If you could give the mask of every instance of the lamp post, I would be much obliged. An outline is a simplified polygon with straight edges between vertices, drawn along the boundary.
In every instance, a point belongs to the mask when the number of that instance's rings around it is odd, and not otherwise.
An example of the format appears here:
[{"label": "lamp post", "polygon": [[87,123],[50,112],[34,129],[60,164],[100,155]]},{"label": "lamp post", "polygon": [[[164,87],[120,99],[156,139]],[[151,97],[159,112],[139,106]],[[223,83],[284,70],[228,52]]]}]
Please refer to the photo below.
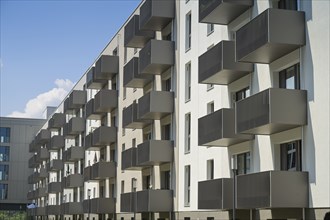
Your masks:
[{"label": "lamp post", "polygon": [[233,174],[233,220],[236,220],[236,184],[237,168],[237,159],[236,155],[233,155],[231,159],[231,167]]},{"label": "lamp post", "polygon": [[88,199],[89,203],[88,201],[88,220],[90,220],[90,214],[91,210],[90,201],[91,193],[91,189],[88,189],[87,191]]}]

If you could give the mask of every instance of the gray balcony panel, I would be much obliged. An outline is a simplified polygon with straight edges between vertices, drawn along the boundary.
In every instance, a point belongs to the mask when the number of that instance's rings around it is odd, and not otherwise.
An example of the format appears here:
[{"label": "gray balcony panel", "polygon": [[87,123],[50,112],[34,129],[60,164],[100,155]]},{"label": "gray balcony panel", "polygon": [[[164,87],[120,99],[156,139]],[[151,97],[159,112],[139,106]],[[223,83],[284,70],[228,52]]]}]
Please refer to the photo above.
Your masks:
[{"label": "gray balcony panel", "polygon": [[64,111],[66,114],[73,113],[79,109],[86,104],[87,98],[87,93],[86,91],[78,90],[73,90],[67,99],[65,100],[64,105]]},{"label": "gray balcony panel", "polygon": [[120,197],[120,212],[134,212],[136,208],[135,206],[136,202],[136,193],[122,193]]},{"label": "gray balcony panel", "polygon": [[164,163],[169,163],[173,161],[173,141],[161,140],[150,140],[138,145],[137,150],[137,164],[140,166],[149,166],[158,165]]},{"label": "gray balcony panel", "polygon": [[94,134],[90,133],[89,134],[85,136],[85,145],[84,147],[86,151],[93,150],[99,150],[100,148],[100,146],[95,147],[95,145],[94,147],[92,142],[93,136],[93,135]]},{"label": "gray balcony panel", "polygon": [[47,209],[47,215],[60,215],[61,213],[61,206],[59,205],[48,205],[46,211]]},{"label": "gray balcony panel", "polygon": [[287,89],[271,88],[239,101],[236,104],[236,130],[238,133],[257,134],[263,134],[267,135],[280,132],[307,124],[307,91],[303,90],[295,90]]},{"label": "gray balcony panel", "polygon": [[38,149],[40,146],[41,145],[37,145],[35,142],[35,138],[34,141],[33,139],[29,145],[29,152],[31,153],[35,153]]},{"label": "gray balcony panel", "polygon": [[99,89],[103,88],[106,83],[107,83],[107,80],[103,79],[96,79],[95,72],[95,67],[92,67],[88,72],[87,74],[86,83],[88,89]]},{"label": "gray balcony panel", "polygon": [[36,168],[40,163],[41,162],[37,161],[37,155],[33,155],[29,160],[28,163],[28,167],[31,168]]},{"label": "gray balcony panel", "polygon": [[93,120],[98,120],[103,117],[101,116],[103,115],[96,114],[94,111],[94,99],[90,99],[86,104],[86,110],[85,115],[86,113],[86,119]]},{"label": "gray balcony panel", "polygon": [[153,76],[152,75],[144,74],[139,74],[139,58],[137,57],[133,57],[124,67],[124,85],[125,87],[138,88],[142,88],[153,80]]},{"label": "gray balcony panel", "polygon": [[84,152],[84,148],[82,147],[77,146],[73,146],[69,148],[63,153],[63,160],[66,162],[74,162],[79,160],[84,159],[85,154]]},{"label": "gray balcony panel", "polygon": [[64,147],[65,145],[65,141],[63,136],[59,135],[56,135],[52,137],[50,141],[49,149],[47,150],[59,150],[59,149]]},{"label": "gray balcony panel", "polygon": [[87,213],[89,212],[89,207],[90,209],[90,213],[98,214],[102,214],[115,213],[115,199],[113,198],[94,198],[92,199],[83,201],[84,208],[84,212]]},{"label": "gray balcony panel", "polygon": [[235,41],[222,41],[216,45],[206,52],[200,56],[198,61],[199,63],[199,83],[204,83],[226,85],[237,80],[242,77],[247,75],[253,71],[253,64],[236,62],[235,53]]},{"label": "gray balcony panel", "polygon": [[232,209],[233,201],[232,199],[233,195],[233,179],[227,178],[224,178],[220,179],[216,179],[198,182],[198,209],[214,209],[223,210]]},{"label": "gray balcony panel", "polygon": [[140,129],[152,123],[152,120],[148,119],[138,119],[138,104],[134,103],[131,104],[131,105],[124,109],[123,110],[123,123],[122,123],[124,128]]},{"label": "gray balcony panel", "polygon": [[97,180],[101,179],[112,178],[116,177],[116,163],[114,162],[106,162],[102,161],[92,165],[92,179]]},{"label": "gray balcony panel", "polygon": [[230,0],[199,0],[199,22],[203,23],[207,23],[227,25],[228,24],[247,10],[251,7],[253,6],[253,0],[238,0],[240,1],[234,0],[236,1]]},{"label": "gray balcony panel", "polygon": [[49,193],[58,193],[62,192],[62,186],[61,182],[52,182],[48,184],[48,188],[47,191]]},{"label": "gray balcony panel", "polygon": [[94,111],[98,113],[106,113],[110,112],[116,108],[118,107],[118,91],[116,90],[101,89],[95,96],[94,101]]},{"label": "gray balcony panel", "polygon": [[35,144],[40,145],[42,145],[48,143],[50,141],[50,137],[51,135],[50,131],[46,129],[42,129],[38,134],[35,139]]},{"label": "gray balcony panel", "polygon": [[104,146],[109,145],[117,141],[117,129],[118,128],[114,127],[101,126],[94,130],[92,137],[92,142],[93,146]]},{"label": "gray balcony panel", "polygon": [[118,74],[119,68],[119,58],[118,56],[106,55],[101,55],[101,56],[97,61],[95,65],[95,78],[99,80],[99,79],[103,80],[107,80],[111,79],[114,75]]},{"label": "gray balcony panel", "polygon": [[68,139],[74,139],[76,136],[85,131],[85,119],[80,117],[72,117],[66,125],[65,123],[63,134],[64,132],[64,137]]},{"label": "gray balcony panel", "polygon": [[262,63],[268,64],[281,57],[297,49],[305,44],[305,12],[301,11],[278,9],[271,8],[266,10],[236,32],[236,59],[241,62]]},{"label": "gray balcony panel", "polygon": [[84,181],[87,182],[91,180],[92,180],[92,166],[87,166],[89,167],[85,167],[84,170],[84,176],[83,174],[84,178]]},{"label": "gray balcony panel", "polygon": [[122,160],[121,169],[124,170],[138,170],[142,168],[138,166],[137,165],[137,148],[130,148],[122,152]]},{"label": "gray balcony panel", "polygon": [[48,124],[48,129],[53,130],[57,130],[61,128],[62,128],[66,121],[65,121],[66,119],[65,114],[61,113],[54,113],[52,117],[49,119]]},{"label": "gray balcony panel", "polygon": [[37,161],[42,162],[40,161],[45,161],[50,158],[49,152],[47,148],[40,148],[37,153]]},{"label": "gray balcony panel", "polygon": [[269,208],[307,208],[309,204],[309,189],[308,172],[283,171],[267,171],[263,172],[237,176],[237,208],[242,209]]},{"label": "gray balcony panel", "polygon": [[251,140],[255,137],[253,135],[235,134],[235,109],[221,109],[217,111],[198,119],[198,145],[207,146],[220,146],[227,147],[234,144],[240,143],[246,141]]},{"label": "gray balcony panel", "polygon": [[79,174],[72,174],[70,175],[66,177],[65,176],[64,187],[62,188],[67,188],[82,187],[84,184],[84,179],[83,175]]},{"label": "gray balcony panel", "polygon": [[139,15],[134,15],[125,27],[124,42],[125,47],[141,48],[151,39],[155,38],[155,33],[154,31],[144,30],[146,31],[140,30],[139,17]]},{"label": "gray balcony panel", "polygon": [[27,194],[27,198],[28,200],[32,200],[36,198],[35,193],[35,191],[29,191]]},{"label": "gray balcony panel", "polygon": [[[140,50],[139,55],[139,74],[154,74],[158,75],[162,73],[169,68],[174,65],[174,42],[170,41],[160,40],[150,40],[145,46],[144,48]],[[161,2],[166,2],[164,1],[158,1]]]},{"label": "gray balcony panel", "polygon": [[45,187],[41,187],[37,189],[36,188],[35,194],[36,198],[39,198],[47,196],[47,192]]},{"label": "gray balcony panel", "polygon": [[62,160],[56,159],[54,161],[54,159],[50,161],[48,165],[48,171],[58,171],[63,169],[64,165],[63,166],[63,162]]},{"label": "gray balcony panel", "polygon": [[173,112],[174,106],[174,94],[173,92],[161,91],[151,91],[139,99],[138,104],[138,118],[141,119],[149,119],[158,120],[165,116],[170,114]]},{"label": "gray balcony panel", "polygon": [[72,215],[84,214],[83,213],[83,203],[81,202],[70,202],[66,203],[63,203],[62,206],[62,210],[63,214]]},{"label": "gray balcony panel", "polygon": [[46,216],[46,207],[37,207],[36,210],[36,216]]},{"label": "gray balcony panel", "polygon": [[154,0],[146,0],[140,8],[140,29],[145,30],[152,30],[159,31],[161,30],[169,24],[175,16],[175,1],[173,0],[162,1]]},{"label": "gray balcony panel", "polygon": [[143,190],[145,191],[141,191],[137,192],[137,212],[141,213],[144,212],[171,212],[173,209],[173,191],[171,190]]}]

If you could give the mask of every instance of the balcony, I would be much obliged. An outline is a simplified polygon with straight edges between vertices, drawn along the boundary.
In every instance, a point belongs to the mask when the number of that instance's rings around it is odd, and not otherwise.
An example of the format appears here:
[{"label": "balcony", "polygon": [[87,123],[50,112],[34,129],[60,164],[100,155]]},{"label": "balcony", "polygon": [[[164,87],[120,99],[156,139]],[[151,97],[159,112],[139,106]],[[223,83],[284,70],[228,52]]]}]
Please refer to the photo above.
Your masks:
[{"label": "balcony", "polygon": [[118,128],[114,127],[101,126],[94,130],[92,134],[92,145],[95,147],[101,147],[106,146],[117,141],[117,129]]},{"label": "balcony", "polygon": [[49,142],[50,138],[50,134],[51,134],[49,130],[45,129],[42,129],[37,135],[35,139],[35,144],[39,145],[43,145]]},{"label": "balcony", "polygon": [[173,161],[173,156],[174,152],[173,147],[173,141],[161,140],[150,140],[138,145],[137,150],[137,164],[140,166],[149,166],[158,165],[164,163],[169,163]]},{"label": "balcony", "polygon": [[69,148],[63,153],[63,158],[64,162],[75,162],[79,160],[84,159],[85,154],[84,149],[85,148],[77,146],[73,146]]},{"label": "balcony", "polygon": [[124,67],[124,74],[123,79],[124,83],[124,87],[138,88],[142,88],[153,80],[153,76],[148,74],[139,74],[139,58],[137,57],[133,57]]},{"label": "balcony", "polygon": [[59,205],[48,205],[46,209],[47,210],[47,214],[50,215],[60,215],[61,213],[61,206]]},{"label": "balcony", "polygon": [[227,85],[251,73],[254,69],[253,64],[236,62],[235,53],[235,41],[222,41],[210,49],[200,56],[198,60],[199,64],[198,71],[199,79],[199,83],[212,84]]},{"label": "balcony", "polygon": [[144,30],[140,30],[139,17],[141,16],[137,15],[134,15],[125,27],[124,42],[125,47],[141,48],[151,39],[155,38],[155,33],[154,31]]},{"label": "balcony", "polygon": [[254,139],[254,135],[236,134],[235,129],[235,109],[221,109],[203,117],[198,119],[198,145],[203,146],[220,146],[227,147],[231,145],[236,144],[250,140]]},{"label": "balcony", "polygon": [[105,55],[101,55],[101,57],[96,61],[95,68],[95,78],[98,80],[107,80],[111,79],[114,75],[118,74],[119,70],[119,57],[117,56]]},{"label": "balcony", "polygon": [[27,199],[30,200],[36,199],[35,192],[36,191],[29,191],[27,194]]},{"label": "balcony", "polygon": [[85,213],[83,211],[83,203],[81,202],[66,202],[68,203],[63,203],[62,206],[62,210],[63,214],[70,215],[77,215]]},{"label": "balcony", "polygon": [[236,59],[241,62],[262,63],[268,64],[281,57],[305,45],[305,12],[299,11],[289,10],[270,8],[263,12],[236,32]]},{"label": "balcony", "polygon": [[49,156],[49,152],[47,148],[39,148],[38,152],[37,150],[37,155],[36,160],[40,162],[48,160],[50,155]]},{"label": "balcony", "polygon": [[59,135],[56,135],[52,137],[50,141],[50,145],[46,145],[49,146],[48,149],[49,150],[54,150],[56,151],[62,148],[64,148],[65,144],[65,141],[63,136]]},{"label": "balcony", "polygon": [[88,213],[101,214],[115,213],[115,199],[113,198],[94,198],[92,199],[83,201],[84,213]]},{"label": "balcony", "polygon": [[271,88],[251,96],[236,103],[236,129],[237,133],[255,134],[262,135],[269,135],[308,124],[307,123],[307,91],[303,90],[295,90],[287,89]]},{"label": "balcony", "polygon": [[242,14],[246,11],[251,7],[253,6],[253,0],[236,1],[228,0],[199,0],[199,22],[202,23],[206,23],[226,25]]},{"label": "balcony", "polygon": [[61,182],[52,182],[48,184],[48,191],[47,189],[48,194],[53,193],[58,193],[62,192],[62,186]]},{"label": "balcony", "polygon": [[309,204],[309,187],[308,172],[282,171],[267,171],[264,172],[242,175],[237,176],[237,209],[273,208],[307,208]]},{"label": "balcony", "polygon": [[[158,75],[162,73],[174,65],[174,56],[175,58],[174,49],[174,42],[170,41],[160,40],[150,40],[145,46],[144,48],[140,50],[139,55],[139,74],[151,74]],[[160,2],[167,2],[165,1],[157,1]]]},{"label": "balcony", "polygon": [[122,160],[121,169],[124,170],[138,170],[142,168],[138,166],[137,165],[137,148],[130,148],[122,152]]},{"label": "balcony", "polygon": [[125,193],[121,194],[120,199],[120,212],[135,212],[136,206],[135,207],[136,201],[136,193],[130,192],[132,193]]},{"label": "balcony", "polygon": [[138,118],[141,119],[147,119],[158,120],[165,116],[170,114],[173,113],[174,107],[174,94],[173,92],[161,91],[150,91],[150,92],[146,94],[138,100]]},{"label": "balcony", "polygon": [[112,90],[102,89],[96,94],[94,99],[92,99],[87,103],[86,108],[86,117],[87,119],[100,120],[105,114],[110,112],[116,108],[117,108],[118,104],[118,93],[116,90]]},{"label": "balcony", "polygon": [[91,181],[92,179],[92,166],[89,166],[84,168],[84,174],[83,172],[84,176],[84,181],[87,182]]},{"label": "balcony", "polygon": [[38,198],[44,197],[47,196],[47,192],[45,187],[41,187],[35,190],[35,197]]},{"label": "balcony", "polygon": [[171,212],[173,209],[173,191],[171,190],[143,190],[145,191],[141,191],[137,192],[137,203],[136,205],[137,209],[136,211],[140,213],[143,212]]},{"label": "balcony", "polygon": [[84,184],[84,179],[83,175],[79,174],[70,174],[72,175],[67,175],[69,176],[63,178],[62,183],[62,188],[69,188],[82,187]]},{"label": "balcony", "polygon": [[123,121],[122,123],[124,128],[140,129],[152,123],[152,120],[148,120],[138,119],[138,104],[134,102],[129,106],[127,108],[123,109]]},{"label": "balcony", "polygon": [[35,214],[37,215],[35,216],[46,216],[46,207],[37,207],[36,210]]},{"label": "balcony", "polygon": [[33,139],[29,145],[29,152],[31,153],[35,153],[40,146],[41,145],[37,145],[35,142],[35,139],[34,141]]},{"label": "balcony", "polygon": [[146,0],[140,8],[140,25],[139,25],[141,30],[151,30],[160,31],[170,23],[175,16],[175,1],[173,0],[162,1],[154,0]]},{"label": "balcony", "polygon": [[233,201],[233,179],[227,178],[224,178],[220,179],[216,179],[198,182],[198,209],[210,209],[225,210],[232,209]]},{"label": "balcony", "polygon": [[28,167],[31,168],[36,168],[40,163],[41,162],[37,161],[37,155],[33,155],[29,160],[28,163]]},{"label": "balcony", "polygon": [[78,135],[85,131],[85,119],[80,117],[72,117],[67,124],[65,124],[63,132],[64,137],[68,139],[73,139]]},{"label": "balcony", "polygon": [[74,113],[79,109],[86,104],[87,98],[87,93],[86,91],[78,90],[73,90],[72,92],[64,102],[64,111],[66,114],[70,114]]},{"label": "balcony", "polygon": [[61,128],[62,128],[66,121],[66,117],[65,114],[61,113],[54,113],[52,117],[49,119],[48,124],[48,129],[51,130],[57,130]]},{"label": "balcony", "polygon": [[56,172],[63,169],[64,165],[63,167],[63,161],[58,159],[54,159],[52,160],[47,164],[47,168],[48,172],[50,171],[54,171]]},{"label": "balcony", "polygon": [[87,89],[100,89],[104,87],[106,85],[107,81],[108,80],[102,79],[96,79],[95,72],[95,67],[92,67],[88,72],[86,77],[86,83]]},{"label": "balcony", "polygon": [[108,178],[112,178],[116,177],[116,163],[114,162],[106,162],[102,161],[92,165],[92,174],[91,178],[94,180],[99,180]]}]

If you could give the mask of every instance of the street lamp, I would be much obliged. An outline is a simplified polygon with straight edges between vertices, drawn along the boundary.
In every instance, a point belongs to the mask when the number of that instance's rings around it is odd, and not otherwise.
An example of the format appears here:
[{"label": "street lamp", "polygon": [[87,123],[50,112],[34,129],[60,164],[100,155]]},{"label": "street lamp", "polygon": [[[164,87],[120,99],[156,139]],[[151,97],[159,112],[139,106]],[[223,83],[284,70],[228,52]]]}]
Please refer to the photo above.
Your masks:
[{"label": "street lamp", "polygon": [[236,184],[237,168],[237,159],[236,155],[233,155],[231,159],[231,167],[233,174],[233,220],[236,220]]},{"label": "street lamp", "polygon": [[91,210],[90,201],[91,193],[91,189],[88,189],[87,191],[88,199],[89,203],[88,201],[88,220],[90,220],[90,214]]}]

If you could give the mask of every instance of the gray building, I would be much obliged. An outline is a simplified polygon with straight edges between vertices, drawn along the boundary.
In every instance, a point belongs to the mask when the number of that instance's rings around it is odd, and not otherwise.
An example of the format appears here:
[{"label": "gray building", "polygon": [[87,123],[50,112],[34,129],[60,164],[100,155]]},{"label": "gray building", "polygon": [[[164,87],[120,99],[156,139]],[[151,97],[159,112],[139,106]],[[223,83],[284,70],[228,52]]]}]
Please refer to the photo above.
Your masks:
[{"label": "gray building", "polygon": [[37,132],[45,122],[47,120],[41,119],[13,118],[6,117],[0,117],[0,211],[13,210],[24,210],[28,201],[26,196],[29,190],[28,177],[33,171],[32,169],[28,168],[28,161],[31,156],[29,152],[29,145]]}]

